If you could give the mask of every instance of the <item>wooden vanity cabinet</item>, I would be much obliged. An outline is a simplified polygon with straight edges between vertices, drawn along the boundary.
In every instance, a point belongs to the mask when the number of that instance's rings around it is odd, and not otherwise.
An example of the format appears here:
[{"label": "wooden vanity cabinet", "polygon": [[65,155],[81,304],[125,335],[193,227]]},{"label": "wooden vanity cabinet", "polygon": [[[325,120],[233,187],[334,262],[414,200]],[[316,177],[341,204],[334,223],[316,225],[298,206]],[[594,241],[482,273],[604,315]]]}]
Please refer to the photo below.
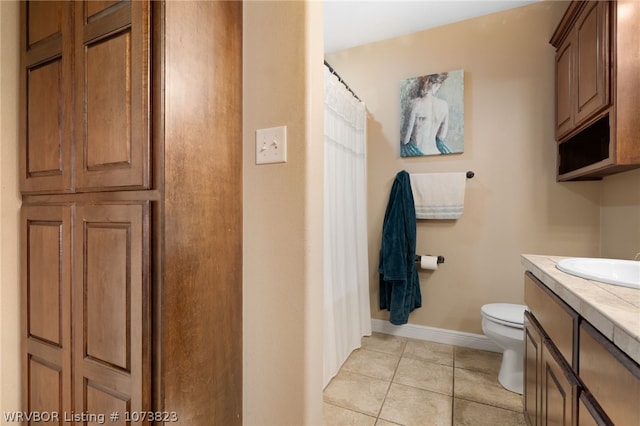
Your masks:
[{"label": "wooden vanity cabinet", "polygon": [[[524,347],[524,412],[526,422],[531,426],[564,425],[623,425],[640,424],[640,367],[540,281],[530,271],[525,276],[525,302],[528,308],[525,312]],[[568,351],[566,347],[567,325],[571,328],[571,346]],[[560,338],[560,345],[556,344],[555,338]]]},{"label": "wooden vanity cabinet", "polygon": [[637,111],[640,107],[640,88],[637,81],[640,70],[640,34],[637,30],[640,25],[640,3],[633,0],[615,1],[572,1],[550,41],[556,49],[556,135],[558,153],[557,176],[558,181],[589,179],[598,179],[610,174],[640,167],[640,146],[637,136],[640,132],[640,123],[637,119]]},{"label": "wooden vanity cabinet", "polygon": [[[56,413],[65,424],[73,413],[110,416],[114,411],[121,414],[117,424],[242,425],[242,2],[159,2],[140,1],[21,1],[21,85],[20,186],[22,193],[21,221],[22,411]],[[71,418],[73,425],[94,423]]]}]

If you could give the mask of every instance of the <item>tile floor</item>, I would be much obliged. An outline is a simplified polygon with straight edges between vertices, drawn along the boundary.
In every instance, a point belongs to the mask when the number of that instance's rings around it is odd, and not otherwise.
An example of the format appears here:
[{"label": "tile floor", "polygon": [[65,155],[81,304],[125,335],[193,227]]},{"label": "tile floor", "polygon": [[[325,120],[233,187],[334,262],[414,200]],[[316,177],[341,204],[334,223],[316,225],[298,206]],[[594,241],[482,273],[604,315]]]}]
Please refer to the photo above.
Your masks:
[{"label": "tile floor", "polygon": [[371,336],[362,338],[362,348],[354,351],[324,391],[324,425],[373,426],[413,425],[428,426],[445,425],[452,426],[516,426],[525,425],[522,410],[522,397],[501,387],[497,380],[497,376],[501,360],[501,354],[443,344],[375,333]]}]

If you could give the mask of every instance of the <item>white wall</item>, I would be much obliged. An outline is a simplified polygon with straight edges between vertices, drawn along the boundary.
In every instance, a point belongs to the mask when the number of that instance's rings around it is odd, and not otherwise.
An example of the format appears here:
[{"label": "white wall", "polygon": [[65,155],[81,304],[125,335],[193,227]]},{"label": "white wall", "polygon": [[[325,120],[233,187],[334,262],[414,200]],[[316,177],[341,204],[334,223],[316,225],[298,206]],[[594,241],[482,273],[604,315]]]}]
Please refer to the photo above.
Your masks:
[{"label": "white wall", "polygon": [[13,1],[0,1],[0,348],[0,407],[1,423],[6,425],[3,412],[21,410],[20,395],[20,302],[19,255],[19,215],[20,197],[18,187],[18,156],[17,152],[18,142],[18,95],[19,79],[18,75],[19,57],[19,4]]},{"label": "white wall", "polygon": [[[260,1],[244,3],[244,46],[243,125],[244,141],[243,200],[244,204],[243,329],[244,362],[243,381],[243,416],[245,425],[318,425],[322,423],[322,191],[323,185],[322,166],[322,3],[314,1]],[[255,165],[255,130],[281,125],[287,126],[287,163]]]}]

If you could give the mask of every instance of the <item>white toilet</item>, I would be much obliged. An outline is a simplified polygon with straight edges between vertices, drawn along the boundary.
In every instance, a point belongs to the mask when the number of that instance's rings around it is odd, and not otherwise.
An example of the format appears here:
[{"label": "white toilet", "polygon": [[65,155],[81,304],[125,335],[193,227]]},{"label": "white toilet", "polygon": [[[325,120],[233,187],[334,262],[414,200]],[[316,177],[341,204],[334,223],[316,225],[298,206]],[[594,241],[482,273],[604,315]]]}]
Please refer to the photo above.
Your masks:
[{"label": "white toilet", "polygon": [[524,312],[527,306],[523,305],[504,303],[484,304],[481,309],[482,319],[482,329],[487,338],[504,350],[498,380],[503,387],[518,394],[523,394],[523,372]]}]

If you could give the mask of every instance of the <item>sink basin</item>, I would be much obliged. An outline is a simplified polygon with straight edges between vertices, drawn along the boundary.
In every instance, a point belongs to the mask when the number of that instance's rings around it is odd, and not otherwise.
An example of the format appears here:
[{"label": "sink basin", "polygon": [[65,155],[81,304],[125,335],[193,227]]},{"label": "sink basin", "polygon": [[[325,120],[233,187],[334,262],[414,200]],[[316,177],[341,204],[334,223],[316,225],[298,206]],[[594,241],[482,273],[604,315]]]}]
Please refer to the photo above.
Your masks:
[{"label": "sink basin", "polygon": [[609,284],[640,289],[640,261],[625,260],[617,259],[589,258],[568,258],[559,261],[556,265],[557,269],[569,274],[583,278]]}]

